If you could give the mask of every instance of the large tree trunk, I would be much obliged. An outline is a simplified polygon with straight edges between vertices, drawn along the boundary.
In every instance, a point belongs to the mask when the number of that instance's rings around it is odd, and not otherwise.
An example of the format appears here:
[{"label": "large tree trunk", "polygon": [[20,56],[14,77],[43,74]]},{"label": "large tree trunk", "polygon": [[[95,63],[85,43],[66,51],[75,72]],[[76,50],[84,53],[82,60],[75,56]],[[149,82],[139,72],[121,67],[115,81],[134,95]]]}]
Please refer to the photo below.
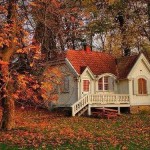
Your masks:
[{"label": "large tree trunk", "polygon": [[1,77],[1,84],[0,82],[1,87],[0,87],[2,91],[1,92],[1,98],[3,111],[2,112],[2,117],[1,124],[0,128],[3,130],[11,130],[14,126],[14,113],[15,107],[13,98],[12,93],[13,95],[13,84],[11,79],[11,75],[9,71],[9,66],[10,60],[12,56],[16,50],[16,42],[13,40],[16,38],[17,32],[17,16],[16,12],[17,6],[16,7],[17,1],[18,0],[8,0],[8,8],[7,23],[11,25],[9,26],[12,26],[12,31],[13,31],[11,35],[9,35],[9,39],[11,40],[11,46],[7,47],[8,46],[4,46],[4,47],[2,50],[1,60],[2,60],[0,65]]},{"label": "large tree trunk", "polygon": [[12,130],[10,129],[14,128],[14,112],[15,108],[14,101],[12,96],[13,92],[13,84],[10,82],[12,81],[9,76],[9,69],[8,64],[4,64],[6,65],[1,65],[1,71],[2,77],[1,75],[2,79],[1,78],[2,85],[1,83],[2,87],[1,97],[2,102],[3,114],[2,113],[1,128],[3,130]]},{"label": "large tree trunk", "polygon": [[50,60],[54,58],[55,57],[56,45],[56,36],[52,30],[52,29],[46,26],[45,25],[44,23],[40,22],[38,24],[37,22],[35,33],[35,37],[34,35],[35,40],[39,42],[40,44],[41,42],[41,50],[42,54],[46,55],[45,56],[45,60]]}]

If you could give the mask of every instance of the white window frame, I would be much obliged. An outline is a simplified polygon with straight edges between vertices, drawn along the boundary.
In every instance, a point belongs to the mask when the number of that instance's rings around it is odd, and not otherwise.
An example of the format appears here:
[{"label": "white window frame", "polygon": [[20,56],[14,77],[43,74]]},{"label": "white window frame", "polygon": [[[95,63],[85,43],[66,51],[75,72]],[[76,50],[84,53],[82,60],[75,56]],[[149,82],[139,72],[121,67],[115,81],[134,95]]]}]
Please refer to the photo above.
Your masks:
[{"label": "white window frame", "polygon": [[[138,78],[138,94],[141,95],[147,95],[148,93],[148,89],[147,85],[148,83],[146,79],[144,78]],[[139,86],[143,86],[139,84],[139,80],[141,79],[144,80],[145,84],[145,89],[146,87],[145,91],[146,90],[144,94],[144,87],[142,88]],[[141,88],[141,92],[140,94],[139,88]]]},{"label": "white window frame", "polygon": [[[109,91],[109,82],[105,82],[105,79],[106,77],[109,78],[109,76],[104,76],[100,78],[99,77],[98,84],[98,91],[105,91]],[[102,89],[99,89],[99,80],[102,79]],[[108,85],[108,89],[107,90],[105,89],[105,85]]]},{"label": "white window frame", "polygon": [[[86,93],[90,92],[90,80],[88,79],[83,79],[82,86],[82,90],[85,94]],[[84,81],[89,81],[89,91],[84,91]]]},{"label": "white window frame", "polygon": [[[139,75],[141,76],[137,76],[133,81],[133,94],[139,96],[145,96],[143,95],[147,96],[145,95],[150,95],[150,79],[143,75]],[[147,94],[139,94],[138,88],[139,84],[138,86],[138,81],[141,77],[142,78],[146,80],[146,84]]]},{"label": "white window frame", "polygon": [[[98,91],[105,91],[103,92],[107,91],[105,92],[112,91],[113,92],[115,89],[115,78],[112,76],[108,75],[104,75],[104,76],[99,77],[97,84],[97,87]],[[110,86],[109,83],[110,85],[109,81],[109,78],[112,78],[113,80],[113,86],[112,90],[111,90],[109,86]],[[99,81],[102,77],[102,89],[99,89]],[[108,82],[105,82],[105,77],[108,77]],[[108,84],[108,88],[106,91],[105,86],[107,84]]]}]

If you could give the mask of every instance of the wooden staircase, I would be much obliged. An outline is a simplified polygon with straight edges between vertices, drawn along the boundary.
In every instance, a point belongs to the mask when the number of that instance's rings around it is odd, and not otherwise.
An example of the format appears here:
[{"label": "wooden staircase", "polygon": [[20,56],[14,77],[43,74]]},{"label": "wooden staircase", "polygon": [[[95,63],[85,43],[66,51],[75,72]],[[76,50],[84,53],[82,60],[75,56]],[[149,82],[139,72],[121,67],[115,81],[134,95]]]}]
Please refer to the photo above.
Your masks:
[{"label": "wooden staircase", "polygon": [[88,109],[89,99],[89,95],[87,95],[85,96],[79,100],[71,106],[72,108],[72,116],[75,116],[77,113],[79,117],[80,116]]},{"label": "wooden staircase", "polygon": [[80,110],[77,114],[77,116],[81,116],[82,115],[88,110],[88,106],[85,106],[84,108]]}]

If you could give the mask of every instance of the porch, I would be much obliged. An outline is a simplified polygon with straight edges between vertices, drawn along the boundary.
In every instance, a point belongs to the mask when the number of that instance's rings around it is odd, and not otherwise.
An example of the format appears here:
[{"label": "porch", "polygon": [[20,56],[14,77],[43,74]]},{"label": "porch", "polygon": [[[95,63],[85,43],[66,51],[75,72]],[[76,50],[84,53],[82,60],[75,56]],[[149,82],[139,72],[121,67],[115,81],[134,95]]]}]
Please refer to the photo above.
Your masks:
[{"label": "porch", "polygon": [[75,103],[71,106],[72,108],[72,116],[74,116],[78,114],[79,116],[83,114],[84,112],[88,110],[88,115],[91,115],[91,108],[94,107],[94,108],[99,107],[117,107],[118,109],[119,114],[120,112],[120,107],[129,107],[130,105],[130,99],[128,94],[91,94],[87,95],[82,98]]}]

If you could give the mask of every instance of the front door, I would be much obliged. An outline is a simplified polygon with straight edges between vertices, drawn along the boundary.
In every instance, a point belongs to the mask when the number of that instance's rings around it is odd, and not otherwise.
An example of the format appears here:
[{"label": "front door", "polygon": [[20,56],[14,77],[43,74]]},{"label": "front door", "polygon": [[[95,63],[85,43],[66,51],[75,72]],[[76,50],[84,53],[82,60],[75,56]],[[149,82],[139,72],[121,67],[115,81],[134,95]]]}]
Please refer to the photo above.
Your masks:
[{"label": "front door", "polygon": [[90,93],[90,80],[86,79],[82,80],[82,91],[81,89],[82,94],[81,92],[82,97]]}]

